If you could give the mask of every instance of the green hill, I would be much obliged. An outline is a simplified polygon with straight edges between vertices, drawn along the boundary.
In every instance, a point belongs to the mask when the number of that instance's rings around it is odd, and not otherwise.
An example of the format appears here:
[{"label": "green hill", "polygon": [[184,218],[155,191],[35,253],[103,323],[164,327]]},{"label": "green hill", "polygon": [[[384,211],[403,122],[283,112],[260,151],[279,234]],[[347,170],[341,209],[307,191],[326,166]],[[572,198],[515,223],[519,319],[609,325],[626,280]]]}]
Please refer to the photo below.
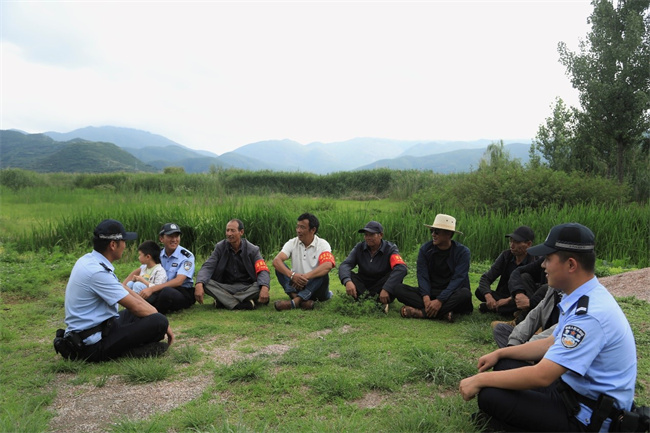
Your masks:
[{"label": "green hill", "polygon": [[16,131],[2,130],[0,134],[0,169],[11,168],[18,168],[41,172],[69,172],[92,173],[121,172],[153,172],[158,171],[153,167],[147,165],[119,147],[111,143],[95,142],[77,139],[66,142],[58,142],[49,137],[42,134],[25,134]]}]

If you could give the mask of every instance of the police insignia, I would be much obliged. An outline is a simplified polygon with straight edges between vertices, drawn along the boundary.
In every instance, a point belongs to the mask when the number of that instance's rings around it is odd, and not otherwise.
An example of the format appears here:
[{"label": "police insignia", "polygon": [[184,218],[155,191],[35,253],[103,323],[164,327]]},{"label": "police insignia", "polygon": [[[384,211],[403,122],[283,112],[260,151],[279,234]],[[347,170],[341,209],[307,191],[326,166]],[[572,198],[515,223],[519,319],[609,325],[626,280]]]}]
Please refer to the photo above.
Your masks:
[{"label": "police insignia", "polygon": [[577,326],[571,325],[566,325],[562,332],[561,341],[563,346],[569,349],[572,349],[578,346],[585,336],[585,332]]},{"label": "police insignia", "polygon": [[185,261],[183,266],[185,271],[189,271],[191,269],[192,265],[190,261]]}]

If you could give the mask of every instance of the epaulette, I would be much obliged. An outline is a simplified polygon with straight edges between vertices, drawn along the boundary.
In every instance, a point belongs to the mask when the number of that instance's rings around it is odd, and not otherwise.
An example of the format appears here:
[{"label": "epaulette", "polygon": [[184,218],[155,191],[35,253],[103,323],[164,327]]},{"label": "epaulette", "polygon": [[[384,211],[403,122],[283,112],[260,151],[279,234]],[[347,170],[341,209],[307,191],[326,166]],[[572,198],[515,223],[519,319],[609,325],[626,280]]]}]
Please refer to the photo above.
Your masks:
[{"label": "epaulette", "polygon": [[182,249],[181,251],[181,255],[182,254],[188,258],[192,257],[192,255],[188,250]]},{"label": "epaulette", "polygon": [[104,269],[110,273],[114,272],[106,265],[102,262],[99,262],[99,263]]},{"label": "epaulette", "polygon": [[586,295],[584,295],[579,298],[575,312],[576,315],[583,315],[587,313],[588,311],[589,297]]}]

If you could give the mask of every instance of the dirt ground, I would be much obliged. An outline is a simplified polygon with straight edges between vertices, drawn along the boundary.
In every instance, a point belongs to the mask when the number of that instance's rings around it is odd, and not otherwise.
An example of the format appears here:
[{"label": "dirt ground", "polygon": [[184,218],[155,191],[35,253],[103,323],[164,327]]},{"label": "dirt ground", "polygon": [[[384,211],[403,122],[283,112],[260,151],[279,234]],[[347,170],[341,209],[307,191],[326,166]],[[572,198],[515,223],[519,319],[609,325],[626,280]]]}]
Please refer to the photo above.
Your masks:
[{"label": "dirt ground", "polygon": [[[60,433],[82,432],[87,433],[95,433],[107,431],[110,424],[124,418],[135,419],[146,418],[157,412],[167,412],[198,397],[213,381],[211,374],[177,381],[165,381],[140,385],[125,384],[119,377],[109,378],[103,387],[97,387],[93,384],[70,385],[70,374],[59,374],[53,385],[57,390],[57,396],[52,406],[56,414],[50,423],[51,432]],[[650,267],[600,279],[601,283],[616,297],[632,296],[650,302]],[[244,355],[236,350],[237,340],[231,347],[210,352],[209,357],[217,362],[228,364],[240,358],[257,354]],[[376,407],[383,403],[384,397],[376,392],[367,395],[358,401],[359,407]],[[258,353],[273,353],[280,354],[290,348],[287,346],[274,345],[260,350]],[[316,334],[311,337],[318,338],[320,334]]]}]

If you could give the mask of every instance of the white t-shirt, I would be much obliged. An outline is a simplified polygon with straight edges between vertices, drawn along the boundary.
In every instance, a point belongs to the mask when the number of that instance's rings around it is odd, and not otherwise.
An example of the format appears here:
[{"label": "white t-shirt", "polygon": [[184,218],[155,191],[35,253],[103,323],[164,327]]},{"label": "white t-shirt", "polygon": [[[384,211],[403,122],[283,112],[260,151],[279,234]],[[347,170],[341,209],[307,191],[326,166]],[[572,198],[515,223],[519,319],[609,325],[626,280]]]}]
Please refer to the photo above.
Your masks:
[{"label": "white t-shirt", "polygon": [[157,264],[151,268],[147,268],[147,265],[142,265],[140,268],[140,277],[144,278],[150,285],[154,285],[163,283],[167,282],[167,275],[164,269],[161,264]]},{"label": "white t-shirt", "polygon": [[325,240],[315,235],[313,241],[309,246],[305,246],[297,237],[293,238],[285,243],[281,251],[292,260],[292,270],[298,273],[306,273],[312,271],[324,262],[330,262],[335,266],[335,260],[331,250],[330,244]]}]

